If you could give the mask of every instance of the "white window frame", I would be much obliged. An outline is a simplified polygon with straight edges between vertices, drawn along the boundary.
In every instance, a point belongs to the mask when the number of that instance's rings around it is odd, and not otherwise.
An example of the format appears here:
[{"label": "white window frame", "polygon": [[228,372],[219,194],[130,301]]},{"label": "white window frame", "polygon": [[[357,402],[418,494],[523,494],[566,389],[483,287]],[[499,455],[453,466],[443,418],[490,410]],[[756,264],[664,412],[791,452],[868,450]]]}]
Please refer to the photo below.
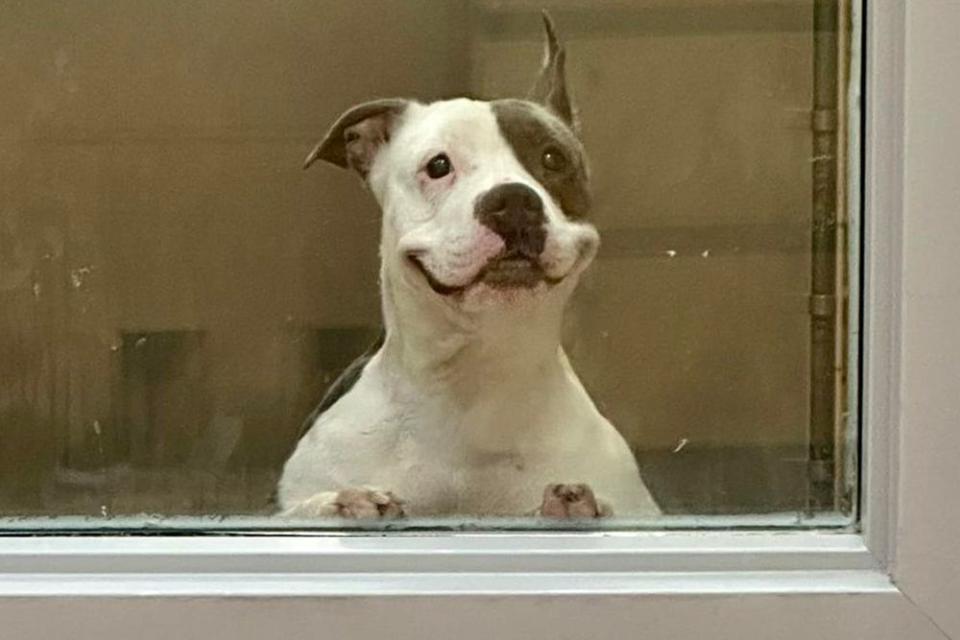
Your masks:
[{"label": "white window frame", "polygon": [[865,216],[864,433],[862,533],[792,532],[658,532],[575,534],[442,534],[407,536],[77,537],[0,537],[0,638],[375,638],[552,638],[631,637],[683,639],[730,638],[923,640],[960,637],[960,430],[960,253],[952,253],[960,243],[960,112],[960,44],[960,2],[874,0],[867,15]]}]

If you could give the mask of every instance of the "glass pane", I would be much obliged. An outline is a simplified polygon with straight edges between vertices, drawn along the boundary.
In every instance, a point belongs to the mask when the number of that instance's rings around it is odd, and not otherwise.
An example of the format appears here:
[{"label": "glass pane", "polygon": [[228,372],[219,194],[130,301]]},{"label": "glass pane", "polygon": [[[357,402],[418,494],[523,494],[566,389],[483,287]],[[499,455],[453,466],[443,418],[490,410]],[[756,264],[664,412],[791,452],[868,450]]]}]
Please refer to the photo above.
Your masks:
[{"label": "glass pane", "polygon": [[[857,484],[858,133],[856,8],[841,0],[581,1],[475,0],[243,3],[208,0],[201,2],[6,3],[0,13],[0,260],[0,513],[5,529],[166,526],[223,528],[464,526],[527,527],[845,526],[854,522]],[[553,55],[532,94],[544,52],[543,4],[556,25],[566,64]],[[308,172],[301,160],[331,131]]]}]

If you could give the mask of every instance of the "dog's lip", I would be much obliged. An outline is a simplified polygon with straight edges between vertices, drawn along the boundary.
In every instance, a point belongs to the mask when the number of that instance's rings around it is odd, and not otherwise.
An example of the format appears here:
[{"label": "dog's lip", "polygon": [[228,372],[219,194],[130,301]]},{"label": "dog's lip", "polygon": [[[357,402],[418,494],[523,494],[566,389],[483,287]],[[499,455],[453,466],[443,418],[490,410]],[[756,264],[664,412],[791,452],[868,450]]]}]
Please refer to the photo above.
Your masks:
[{"label": "dog's lip", "polygon": [[456,286],[447,285],[436,279],[423,263],[417,252],[412,252],[407,254],[407,258],[424,277],[431,288],[437,293],[444,296],[448,296],[464,291],[472,282],[466,285]]},{"label": "dog's lip", "polygon": [[[490,274],[499,270],[512,270],[530,268],[539,271],[536,277],[537,281],[542,281],[551,286],[559,284],[565,277],[552,277],[546,274],[540,262],[534,258],[515,253],[502,254],[493,258],[485,264],[469,282],[463,285],[448,285],[438,280],[424,264],[420,257],[420,252],[412,251],[407,254],[407,259],[424,277],[430,287],[437,293],[443,296],[451,296],[455,294],[462,293],[473,286],[482,282]],[[513,286],[525,286],[521,284]]]}]

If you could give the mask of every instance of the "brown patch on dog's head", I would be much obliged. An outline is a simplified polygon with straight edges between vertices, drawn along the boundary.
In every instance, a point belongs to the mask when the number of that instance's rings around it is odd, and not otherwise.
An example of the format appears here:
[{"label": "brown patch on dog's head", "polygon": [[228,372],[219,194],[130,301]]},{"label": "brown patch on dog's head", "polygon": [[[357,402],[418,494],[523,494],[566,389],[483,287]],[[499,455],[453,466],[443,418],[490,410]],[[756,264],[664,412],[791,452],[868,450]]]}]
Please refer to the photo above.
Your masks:
[{"label": "brown patch on dog's head", "polygon": [[518,159],[531,176],[546,188],[568,218],[581,219],[588,215],[591,205],[588,170],[583,147],[579,139],[566,124],[539,105],[523,100],[500,100],[491,102],[491,106],[501,131]]}]

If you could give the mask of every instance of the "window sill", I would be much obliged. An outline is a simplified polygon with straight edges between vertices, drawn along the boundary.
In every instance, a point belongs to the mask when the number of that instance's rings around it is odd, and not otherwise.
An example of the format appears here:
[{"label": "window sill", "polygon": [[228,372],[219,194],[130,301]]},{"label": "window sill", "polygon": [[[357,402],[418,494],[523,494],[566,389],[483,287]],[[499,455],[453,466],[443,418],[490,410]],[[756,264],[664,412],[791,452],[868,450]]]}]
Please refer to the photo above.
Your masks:
[{"label": "window sill", "polygon": [[564,594],[753,594],[896,593],[894,585],[858,535],[843,533],[663,532],[657,533],[555,534],[493,534],[285,537],[7,538],[0,556],[0,597],[291,597]]}]

